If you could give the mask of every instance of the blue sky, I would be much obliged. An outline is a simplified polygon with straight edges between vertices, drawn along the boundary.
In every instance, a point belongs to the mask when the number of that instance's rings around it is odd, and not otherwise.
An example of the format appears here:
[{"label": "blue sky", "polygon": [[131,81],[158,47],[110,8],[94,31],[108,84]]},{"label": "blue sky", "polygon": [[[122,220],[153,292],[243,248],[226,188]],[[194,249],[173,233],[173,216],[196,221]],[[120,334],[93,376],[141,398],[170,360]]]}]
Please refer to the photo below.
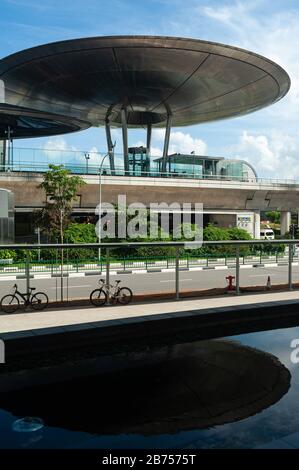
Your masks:
[{"label": "blue sky", "polygon": [[[299,4],[298,0],[220,0],[48,0],[0,0],[0,56],[3,57],[19,50],[48,42],[87,36],[123,34],[147,34],[189,37],[225,43],[245,48],[261,54],[279,63],[289,73],[292,83],[290,92],[283,100],[268,108],[243,117],[173,130],[169,150],[190,152],[195,149],[197,153],[247,159],[255,166],[260,176],[283,178],[299,178],[299,161],[298,157],[299,141],[298,111],[299,107]],[[106,151],[104,132],[100,129],[91,129],[83,132],[49,139],[32,139],[15,142],[16,147],[31,147]],[[129,145],[144,143],[144,134],[140,131],[130,131]],[[158,154],[162,147],[162,135],[159,131],[154,134],[153,153]],[[116,151],[121,152],[120,134],[115,131],[114,136],[117,141]]]}]

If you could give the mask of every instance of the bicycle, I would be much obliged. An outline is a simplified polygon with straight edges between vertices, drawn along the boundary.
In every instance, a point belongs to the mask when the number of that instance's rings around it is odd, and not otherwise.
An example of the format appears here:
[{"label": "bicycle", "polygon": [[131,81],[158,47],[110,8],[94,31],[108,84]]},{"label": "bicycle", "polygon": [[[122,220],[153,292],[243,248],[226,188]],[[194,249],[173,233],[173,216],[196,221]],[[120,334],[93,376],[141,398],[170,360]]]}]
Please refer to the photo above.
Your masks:
[{"label": "bicycle", "polygon": [[6,313],[14,313],[19,309],[20,305],[20,299],[26,309],[29,305],[33,310],[42,310],[46,308],[48,304],[49,300],[47,294],[40,292],[33,294],[33,291],[37,288],[31,287],[27,293],[23,293],[19,292],[17,284],[13,285],[14,293],[6,295],[1,299],[0,304],[0,308]]},{"label": "bicycle", "polygon": [[92,291],[90,295],[90,302],[95,306],[101,306],[108,302],[108,297],[114,302],[124,305],[128,304],[132,300],[133,294],[130,288],[126,287],[118,287],[122,280],[116,280],[114,286],[106,283],[104,279],[99,279],[100,288]]}]

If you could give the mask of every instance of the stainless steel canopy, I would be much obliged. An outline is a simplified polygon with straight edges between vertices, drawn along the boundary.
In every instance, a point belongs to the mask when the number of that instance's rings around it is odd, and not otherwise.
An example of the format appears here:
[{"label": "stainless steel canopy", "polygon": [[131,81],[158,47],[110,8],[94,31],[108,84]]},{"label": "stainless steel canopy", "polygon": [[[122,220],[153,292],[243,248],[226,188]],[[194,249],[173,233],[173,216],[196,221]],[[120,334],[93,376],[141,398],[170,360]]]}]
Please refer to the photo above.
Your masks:
[{"label": "stainless steel canopy", "polygon": [[47,136],[67,133],[85,129],[89,126],[84,122],[77,119],[72,119],[68,117],[33,110],[21,107],[8,105],[0,103],[0,139],[4,140],[10,138],[10,137],[14,139],[19,138],[36,137]]},{"label": "stainless steel canopy", "polygon": [[288,75],[280,66],[265,58],[242,49],[199,40],[167,37],[135,36],[116,36],[79,39],[48,44],[25,50],[7,57],[0,61],[0,78],[4,83],[6,104],[22,106],[44,112],[58,114],[85,121],[94,126],[105,125],[106,121],[115,126],[123,126],[124,120],[122,109],[126,112],[125,122],[132,127],[150,125],[164,127],[170,114],[172,126],[183,126],[245,114],[257,110],[277,101],[287,93],[291,82]]}]

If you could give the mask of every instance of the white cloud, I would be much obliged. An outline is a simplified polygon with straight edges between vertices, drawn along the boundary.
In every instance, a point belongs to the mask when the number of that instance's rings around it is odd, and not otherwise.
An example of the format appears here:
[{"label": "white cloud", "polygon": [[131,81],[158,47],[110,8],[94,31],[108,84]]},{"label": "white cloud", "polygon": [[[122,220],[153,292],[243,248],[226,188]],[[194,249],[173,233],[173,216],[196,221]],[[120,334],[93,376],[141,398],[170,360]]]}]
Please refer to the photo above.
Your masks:
[{"label": "white cloud", "polygon": [[77,151],[76,147],[72,146],[69,146],[63,138],[52,138],[54,139],[49,139],[44,145],[42,148],[44,154],[50,161],[54,161],[61,160],[65,157],[71,152],[75,152]]},{"label": "white cloud", "polygon": [[299,178],[299,161],[297,157],[297,150],[299,147],[299,133],[294,137],[279,131],[273,131],[268,135],[255,135],[247,131],[243,131],[238,143],[229,149],[232,158],[240,158],[246,160],[252,164],[257,171],[258,175],[266,178],[293,179]]},{"label": "white cloud", "polygon": [[[151,146],[151,156],[154,157],[158,157],[162,156],[163,152],[162,152],[161,148],[153,146]],[[138,147],[142,146],[145,147],[146,145],[144,141],[140,140],[133,144],[134,147]]]},{"label": "white cloud", "polygon": [[156,147],[152,146],[151,149],[151,156],[156,157],[161,157],[163,154],[163,150],[162,152],[161,148]]},{"label": "white cloud", "polygon": [[[247,121],[250,126],[240,134],[239,142],[230,148],[232,156],[247,159],[256,169],[260,176],[267,177],[288,179],[299,178],[299,143],[298,120],[299,94],[299,50],[298,46],[299,28],[299,10],[283,4],[277,9],[271,1],[264,0],[263,2],[249,0],[245,2],[236,1],[225,7],[205,7],[201,13],[219,28],[219,34],[225,36],[227,42],[260,54],[272,60],[282,66],[291,77],[291,88],[287,95],[277,104],[266,109]],[[259,126],[263,126],[263,130],[259,131]]]},{"label": "white cloud", "polygon": [[[193,138],[189,133],[185,133],[181,131],[172,131],[170,135],[169,154],[176,153],[184,153],[189,154],[194,151],[198,155],[205,155],[207,151],[207,145],[202,139],[198,138]],[[158,129],[153,131],[153,139],[154,145],[152,148],[152,156],[154,148],[157,156],[158,150],[162,156],[162,148],[165,136],[165,129]]]},{"label": "white cloud", "polygon": [[227,7],[219,7],[215,8],[211,7],[204,7],[203,10],[204,14],[209,17],[223,22],[227,23],[231,20],[232,16],[232,10]]},{"label": "white cloud", "polygon": [[261,2],[253,1],[248,1],[244,2],[236,1],[225,7],[205,7],[201,13],[217,23],[224,29],[223,33],[230,38],[229,40],[235,45],[258,53],[276,62],[284,68],[290,76],[292,84],[290,91],[278,107],[270,107],[268,115],[279,113],[285,117],[290,118],[296,118],[299,101],[299,50],[297,46],[299,34],[299,15],[298,10],[286,9],[283,8],[276,12],[271,9],[271,2],[267,4],[270,14],[257,10],[261,6]]},{"label": "white cloud", "polygon": [[[89,151],[90,152],[87,152],[89,156],[89,164],[91,165],[95,165],[99,166],[103,157],[102,157],[97,148],[98,147],[93,146]],[[83,154],[80,159],[85,161],[85,157]]]}]

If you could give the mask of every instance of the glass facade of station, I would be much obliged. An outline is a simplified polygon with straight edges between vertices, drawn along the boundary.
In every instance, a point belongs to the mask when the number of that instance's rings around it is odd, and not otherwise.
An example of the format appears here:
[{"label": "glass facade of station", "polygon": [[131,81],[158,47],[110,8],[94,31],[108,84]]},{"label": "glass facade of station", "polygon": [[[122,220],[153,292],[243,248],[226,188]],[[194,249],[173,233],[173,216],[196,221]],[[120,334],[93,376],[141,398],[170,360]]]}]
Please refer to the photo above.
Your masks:
[{"label": "glass facade of station", "polygon": [[[102,175],[149,177],[168,177],[208,179],[221,179],[245,181],[255,181],[257,176],[253,168],[245,161],[220,157],[209,157],[192,154],[182,154],[178,153],[170,155],[166,158],[166,170],[162,172],[163,164],[163,157],[156,158],[150,155],[146,147],[128,147],[128,171],[125,171],[123,154],[113,153],[114,168],[111,169],[108,157],[104,162],[102,169]],[[55,150],[43,148],[36,149],[15,147],[7,149],[0,140],[0,171],[29,172],[44,172],[48,170],[50,163],[61,164],[69,169],[71,173],[84,174],[98,174],[100,165],[105,154],[94,151],[86,152],[67,150]]]},{"label": "glass facade of station", "polygon": [[[247,162],[240,160],[229,160],[219,157],[210,157],[182,154],[174,154],[167,157],[167,172],[172,176],[182,177],[187,176],[202,179],[229,179],[243,181],[255,181],[257,176],[254,170]],[[162,173],[162,167],[163,157],[154,160],[155,169],[158,173]]]}]

